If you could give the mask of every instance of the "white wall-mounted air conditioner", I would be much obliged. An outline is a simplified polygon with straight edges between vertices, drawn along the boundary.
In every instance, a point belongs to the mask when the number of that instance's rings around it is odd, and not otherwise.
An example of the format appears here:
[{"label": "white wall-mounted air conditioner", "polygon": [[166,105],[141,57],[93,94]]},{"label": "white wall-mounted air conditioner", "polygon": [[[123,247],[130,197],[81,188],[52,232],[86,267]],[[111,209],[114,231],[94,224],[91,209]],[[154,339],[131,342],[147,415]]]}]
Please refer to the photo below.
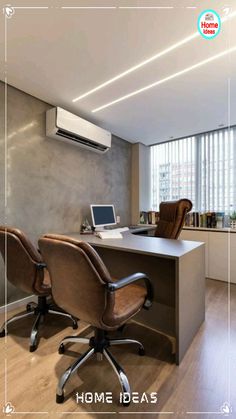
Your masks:
[{"label": "white wall-mounted air conditioner", "polygon": [[111,147],[111,133],[69,112],[59,107],[56,107],[51,109],[46,112],[46,136],[49,137],[66,141],[72,144],[75,144],[87,149],[92,150],[96,152],[103,153],[107,152]]}]

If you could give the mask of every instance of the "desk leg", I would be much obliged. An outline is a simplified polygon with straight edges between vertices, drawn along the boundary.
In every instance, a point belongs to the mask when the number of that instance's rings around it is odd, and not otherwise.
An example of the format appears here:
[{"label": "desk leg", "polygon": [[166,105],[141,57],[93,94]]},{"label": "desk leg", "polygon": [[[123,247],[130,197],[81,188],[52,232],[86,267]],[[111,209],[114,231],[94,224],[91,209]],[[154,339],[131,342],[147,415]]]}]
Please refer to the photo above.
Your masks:
[{"label": "desk leg", "polygon": [[184,355],[205,318],[205,261],[204,246],[202,246],[180,258],[176,265],[176,334],[176,364],[179,365]]}]

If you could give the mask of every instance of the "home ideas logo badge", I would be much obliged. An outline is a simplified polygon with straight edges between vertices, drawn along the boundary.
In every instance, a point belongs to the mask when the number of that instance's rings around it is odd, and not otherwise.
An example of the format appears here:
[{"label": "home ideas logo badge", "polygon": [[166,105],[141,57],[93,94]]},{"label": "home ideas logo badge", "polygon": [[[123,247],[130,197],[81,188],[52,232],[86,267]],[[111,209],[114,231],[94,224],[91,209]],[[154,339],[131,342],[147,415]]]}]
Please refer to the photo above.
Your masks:
[{"label": "home ideas logo badge", "polygon": [[221,19],[218,13],[211,9],[210,9],[203,11],[200,15],[198,19],[198,30],[201,35],[206,39],[212,39],[216,37],[219,33],[221,28]]},{"label": "home ideas logo badge", "polygon": [[[136,392],[127,393],[129,392],[124,392],[119,394],[119,403],[129,405],[130,403],[139,404],[158,404],[158,392],[151,392],[150,394],[145,392],[142,393]],[[76,392],[76,400],[77,404],[89,404],[93,403],[98,404],[111,404],[116,400],[113,400],[113,396],[112,392],[103,392],[99,393],[95,392],[84,392],[80,393]]]}]

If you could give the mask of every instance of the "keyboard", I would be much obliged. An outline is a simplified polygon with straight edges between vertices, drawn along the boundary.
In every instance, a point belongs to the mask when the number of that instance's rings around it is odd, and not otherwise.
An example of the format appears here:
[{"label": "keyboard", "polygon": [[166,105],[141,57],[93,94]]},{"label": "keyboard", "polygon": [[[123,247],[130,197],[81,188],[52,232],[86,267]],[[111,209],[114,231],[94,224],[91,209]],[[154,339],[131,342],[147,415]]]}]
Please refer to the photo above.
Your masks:
[{"label": "keyboard", "polygon": [[123,227],[119,228],[116,228],[110,231],[113,231],[121,233],[127,231],[129,231],[129,227]]},{"label": "keyboard", "polygon": [[122,239],[123,237],[121,233],[129,230],[129,228],[127,227],[123,227],[121,228],[117,228],[109,230],[107,230],[99,232],[95,232],[95,236],[96,236],[102,239]]},{"label": "keyboard", "polygon": [[123,237],[121,233],[119,232],[114,231],[116,230],[112,230],[108,231],[104,231],[95,233],[95,236],[100,238],[103,239],[122,239]]}]

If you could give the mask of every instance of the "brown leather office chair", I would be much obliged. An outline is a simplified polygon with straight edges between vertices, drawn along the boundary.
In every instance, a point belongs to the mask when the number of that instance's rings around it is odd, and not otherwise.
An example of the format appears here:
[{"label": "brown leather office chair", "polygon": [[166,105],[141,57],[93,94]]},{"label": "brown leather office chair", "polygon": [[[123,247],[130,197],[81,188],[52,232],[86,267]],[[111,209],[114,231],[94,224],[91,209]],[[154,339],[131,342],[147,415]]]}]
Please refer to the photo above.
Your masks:
[{"label": "brown leather office chair", "polygon": [[69,314],[63,312],[58,308],[55,309],[55,305],[47,303],[47,298],[51,293],[51,286],[48,272],[40,254],[22,232],[15,228],[0,226],[0,251],[5,262],[7,279],[16,287],[29,294],[34,294],[38,296],[38,305],[34,302],[27,304],[26,311],[24,314],[14,316],[5,322],[0,329],[0,337],[4,337],[7,332],[9,324],[15,321],[33,315],[37,315],[31,331],[30,340],[30,352],[37,350],[38,340],[38,329],[40,322],[46,314],[56,314],[62,316],[68,317],[72,320],[74,329],[77,328],[77,320]]},{"label": "brown leather office chair", "polygon": [[[95,329],[95,333],[91,340],[74,336],[63,338],[59,348],[59,354],[65,351],[64,345],[69,342],[89,343],[89,349],[81,356],[64,372],[58,383],[56,401],[61,404],[64,400],[64,387],[71,375],[90,357],[95,353],[104,354],[118,376],[123,392],[130,393],[130,388],[128,380],[124,372],[115,360],[107,347],[120,344],[133,343],[138,345],[140,355],[144,355],[144,349],[141,343],[132,339],[109,339],[106,332],[117,330],[121,326],[130,319],[144,307],[148,309],[151,305],[153,297],[152,283],[144,273],[137,273],[117,281],[113,281],[105,265],[97,253],[89,244],[63,236],[47,235],[39,240],[39,247],[49,270],[52,283],[52,294],[55,302],[68,312],[92,325]],[[143,279],[145,287],[134,282]],[[127,399],[123,398],[123,404],[128,406]]]},{"label": "brown leather office chair", "polygon": [[177,201],[168,201],[160,203],[160,218],[157,227],[155,231],[155,237],[174,239],[178,239],[181,231],[184,224],[186,214],[192,209],[192,202],[187,199],[181,199]]}]

